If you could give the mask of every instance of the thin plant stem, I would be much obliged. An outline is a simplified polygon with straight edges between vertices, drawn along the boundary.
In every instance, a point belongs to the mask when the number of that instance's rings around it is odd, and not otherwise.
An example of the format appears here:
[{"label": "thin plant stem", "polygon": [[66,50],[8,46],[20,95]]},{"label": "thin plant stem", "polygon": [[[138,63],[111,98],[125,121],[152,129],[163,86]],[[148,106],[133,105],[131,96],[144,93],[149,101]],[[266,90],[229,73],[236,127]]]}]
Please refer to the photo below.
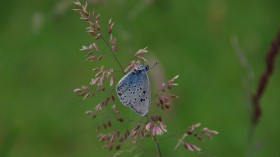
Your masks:
[{"label": "thin plant stem", "polygon": [[273,41],[266,55],[265,62],[266,60],[266,66],[264,71],[260,78],[258,86],[255,93],[252,96],[252,105],[253,109],[252,118],[252,123],[254,129],[257,124],[258,124],[260,116],[261,116],[260,100],[263,94],[268,83],[268,81],[272,74],[274,70],[275,61],[276,55],[277,55],[280,48],[280,31],[279,31],[276,36],[276,37]]},{"label": "thin plant stem", "polygon": [[110,50],[113,56],[119,65],[122,70],[122,71],[125,75],[125,72],[119,61],[113,51],[109,44],[101,34],[102,41],[103,40],[106,44],[107,46]]},{"label": "thin plant stem", "polygon": [[[158,157],[162,157],[162,155],[159,143],[156,137],[157,136],[152,136],[154,142],[155,142],[157,150]],[[145,117],[147,118],[147,122],[149,122],[149,117],[146,115]]]},{"label": "thin plant stem", "polygon": [[159,143],[156,137],[157,136],[152,136],[154,141],[155,142],[158,154],[158,157],[162,157],[162,153],[161,152]]},{"label": "thin plant stem", "polygon": [[183,134],[183,135],[178,141],[178,142],[174,148],[174,151],[178,149],[178,147],[182,144],[184,139],[186,138],[187,134]]}]

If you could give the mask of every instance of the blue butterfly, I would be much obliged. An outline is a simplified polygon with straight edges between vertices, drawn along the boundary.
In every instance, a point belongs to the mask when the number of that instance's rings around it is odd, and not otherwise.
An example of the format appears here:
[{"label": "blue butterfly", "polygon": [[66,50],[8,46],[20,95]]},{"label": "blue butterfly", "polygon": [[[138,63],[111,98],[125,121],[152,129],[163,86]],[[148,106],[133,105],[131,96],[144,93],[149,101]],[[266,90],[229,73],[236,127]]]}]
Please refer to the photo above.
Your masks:
[{"label": "blue butterfly", "polygon": [[143,116],[147,114],[149,109],[151,97],[150,88],[149,77],[148,79],[147,71],[149,70],[149,66],[147,65],[143,65],[139,64],[137,69],[133,69],[128,73],[120,80],[116,86],[116,89],[118,97],[123,105],[128,106],[133,110],[139,114]]}]

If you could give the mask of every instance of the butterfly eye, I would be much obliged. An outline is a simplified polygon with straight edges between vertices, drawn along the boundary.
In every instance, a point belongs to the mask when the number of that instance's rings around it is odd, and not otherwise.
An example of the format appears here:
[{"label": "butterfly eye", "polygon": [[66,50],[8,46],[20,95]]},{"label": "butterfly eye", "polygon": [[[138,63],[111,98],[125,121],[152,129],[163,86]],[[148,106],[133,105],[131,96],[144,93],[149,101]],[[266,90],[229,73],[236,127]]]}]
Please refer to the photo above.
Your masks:
[{"label": "butterfly eye", "polygon": [[149,66],[147,64],[145,67],[146,70],[149,70]]}]

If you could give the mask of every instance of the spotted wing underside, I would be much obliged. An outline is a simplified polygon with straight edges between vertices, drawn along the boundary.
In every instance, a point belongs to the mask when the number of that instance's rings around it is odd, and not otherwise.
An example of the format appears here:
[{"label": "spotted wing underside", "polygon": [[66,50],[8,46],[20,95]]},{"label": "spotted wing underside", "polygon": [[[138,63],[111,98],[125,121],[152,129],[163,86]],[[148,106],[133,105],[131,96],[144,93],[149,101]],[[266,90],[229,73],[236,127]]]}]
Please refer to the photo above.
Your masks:
[{"label": "spotted wing underside", "polygon": [[123,104],[130,107],[131,109],[140,114],[143,116],[146,115],[149,109],[150,101],[150,92],[149,79],[147,74],[146,71],[131,71],[122,78],[117,85],[117,94],[122,104]]}]

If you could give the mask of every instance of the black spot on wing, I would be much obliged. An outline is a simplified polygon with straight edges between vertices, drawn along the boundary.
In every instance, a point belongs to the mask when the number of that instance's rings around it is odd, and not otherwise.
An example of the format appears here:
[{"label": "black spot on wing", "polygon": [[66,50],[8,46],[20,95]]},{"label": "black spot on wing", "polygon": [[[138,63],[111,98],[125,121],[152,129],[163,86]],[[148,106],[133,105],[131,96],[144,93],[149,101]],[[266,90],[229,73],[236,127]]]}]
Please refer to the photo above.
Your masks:
[{"label": "black spot on wing", "polygon": [[140,99],[140,102],[144,102],[146,100],[144,99]]}]

